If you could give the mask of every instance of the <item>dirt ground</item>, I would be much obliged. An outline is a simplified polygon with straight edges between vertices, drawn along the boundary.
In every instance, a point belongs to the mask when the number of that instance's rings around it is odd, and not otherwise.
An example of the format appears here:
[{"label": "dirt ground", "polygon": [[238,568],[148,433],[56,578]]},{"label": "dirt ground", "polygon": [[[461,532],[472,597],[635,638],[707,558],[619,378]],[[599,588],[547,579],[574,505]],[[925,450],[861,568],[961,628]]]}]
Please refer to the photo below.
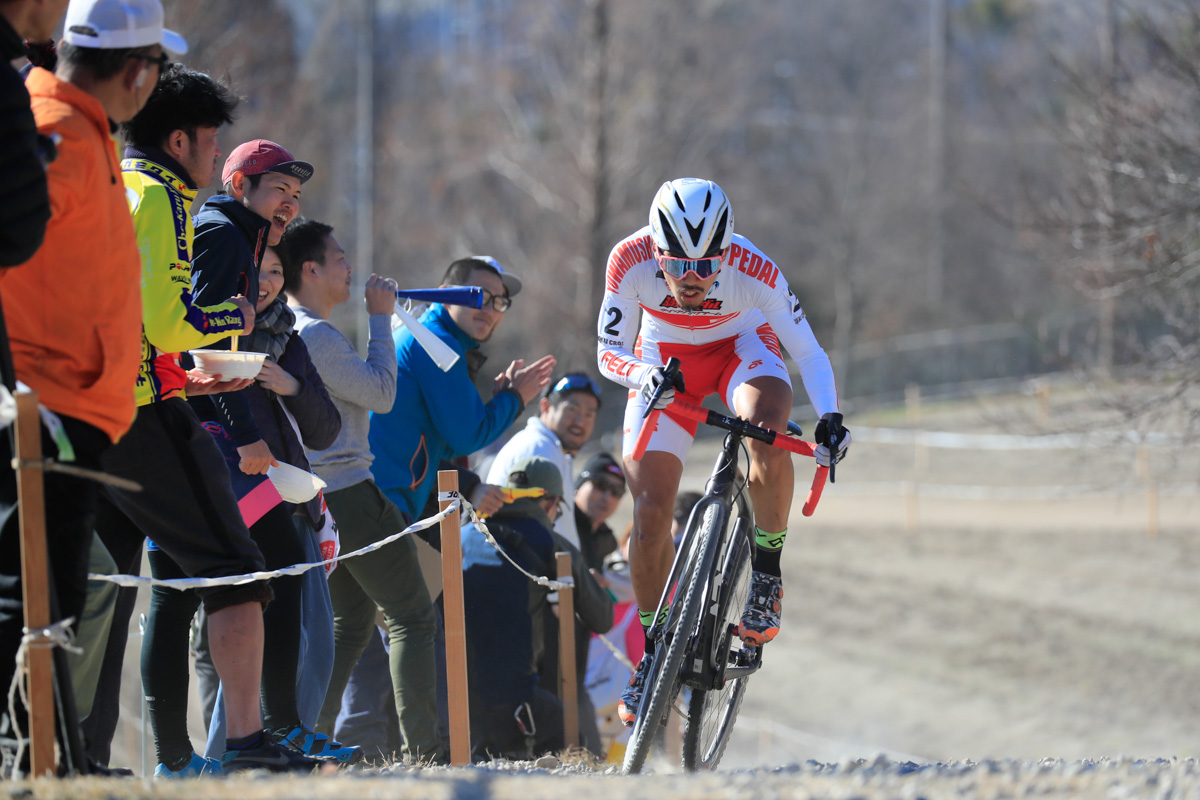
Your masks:
[{"label": "dirt ground", "polygon": [[[813,758],[826,761],[881,752],[922,761],[1118,757],[1193,757],[1200,748],[1200,695],[1194,690],[1200,669],[1200,553],[1196,453],[1159,447],[1138,455],[1138,447],[1119,443],[1086,450],[965,450],[877,444],[861,435],[813,519],[794,518],[786,550],[784,632],[768,649],[763,672],[751,680],[740,726],[725,765],[776,765]],[[924,411],[923,429],[1004,432],[1022,428],[1028,409],[1020,397]],[[896,424],[905,420],[866,417],[865,427]],[[1078,403],[1078,393],[1059,392],[1064,407]],[[1147,491],[1148,479],[1157,482],[1157,499]]]},{"label": "dirt ground", "polygon": [[[875,796],[868,773],[890,778],[883,796],[1013,796],[1028,792],[1105,797],[1119,783],[1131,795],[1142,785],[1200,786],[1191,761],[1147,765],[1127,759],[1190,759],[1200,750],[1200,692],[1200,548],[1195,521],[1200,518],[1200,458],[1194,448],[1139,448],[1120,439],[1121,429],[1089,404],[1087,391],[1069,388],[1057,389],[1047,408],[1028,395],[923,407],[919,416],[897,409],[847,417],[856,428],[854,448],[812,519],[794,518],[785,557],[784,633],[767,650],[764,669],[751,680],[741,719],[722,767],[753,770],[710,785],[677,775],[675,783],[611,784],[594,777],[595,796],[607,796],[616,786],[668,796],[745,796],[738,781],[752,774],[779,796]],[[1102,445],[1058,450],[947,448],[884,443],[886,428],[1015,435],[1036,432],[1048,409],[1062,430],[1095,433]],[[512,787],[496,776],[450,780],[449,773],[428,770],[409,790],[466,797],[547,796],[583,788],[540,777]],[[965,762],[966,766],[936,768],[950,783],[896,788],[910,777],[896,764]],[[684,488],[699,488],[710,467],[716,441],[700,440],[691,457]],[[1035,781],[1024,789],[983,790],[980,776],[1010,773]],[[118,742],[119,763],[139,766],[140,747],[134,723]],[[130,657],[127,713],[137,723],[136,661]],[[1037,783],[1036,775],[1068,775],[1083,782],[1077,790]],[[822,781],[854,773],[856,787]],[[882,755],[874,774],[855,764]],[[1082,759],[1115,759],[1095,765],[1072,763]],[[376,794],[373,781],[353,793]],[[808,760],[834,765],[823,771]]]}]

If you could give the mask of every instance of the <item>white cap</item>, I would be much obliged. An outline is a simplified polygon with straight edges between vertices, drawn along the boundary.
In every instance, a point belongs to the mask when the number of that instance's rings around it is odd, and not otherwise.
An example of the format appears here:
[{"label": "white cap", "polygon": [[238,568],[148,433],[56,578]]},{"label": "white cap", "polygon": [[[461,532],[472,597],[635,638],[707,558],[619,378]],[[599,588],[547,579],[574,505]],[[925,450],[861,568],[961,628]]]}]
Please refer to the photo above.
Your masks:
[{"label": "white cap", "polygon": [[471,256],[471,258],[484,262],[496,269],[507,292],[510,298],[515,296],[523,289],[523,281],[519,278],[506,270],[493,256]]},{"label": "white cap", "polygon": [[178,34],[163,27],[164,11],[160,0],[70,0],[64,25],[64,40],[77,47],[104,49],[133,49],[158,44],[175,54],[184,55],[188,49],[187,41]]}]

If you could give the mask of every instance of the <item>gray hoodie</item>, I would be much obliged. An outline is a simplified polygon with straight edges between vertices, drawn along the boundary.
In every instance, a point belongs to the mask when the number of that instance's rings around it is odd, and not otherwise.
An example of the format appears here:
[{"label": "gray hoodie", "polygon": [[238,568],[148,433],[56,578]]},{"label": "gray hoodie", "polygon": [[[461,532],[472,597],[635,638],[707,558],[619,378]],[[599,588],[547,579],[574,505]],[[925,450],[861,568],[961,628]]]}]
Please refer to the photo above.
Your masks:
[{"label": "gray hoodie", "polygon": [[342,426],[338,437],[328,449],[319,451],[305,450],[313,471],[328,484],[327,492],[343,489],[373,478],[370,469],[373,457],[367,444],[370,412],[385,413],[392,409],[397,389],[397,362],[389,314],[372,315],[369,319],[369,340],[366,360],[361,359],[349,338],[328,321],[315,316],[303,306],[293,306],[297,318],[296,327],[308,348],[310,356],[341,416]]}]

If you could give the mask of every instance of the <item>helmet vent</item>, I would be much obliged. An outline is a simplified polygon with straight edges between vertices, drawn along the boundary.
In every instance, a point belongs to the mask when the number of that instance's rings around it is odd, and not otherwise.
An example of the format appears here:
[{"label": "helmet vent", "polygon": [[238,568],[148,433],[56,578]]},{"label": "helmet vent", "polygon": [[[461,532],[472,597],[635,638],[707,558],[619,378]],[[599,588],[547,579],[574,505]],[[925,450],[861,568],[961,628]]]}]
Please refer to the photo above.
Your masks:
[{"label": "helmet vent", "polygon": [[712,241],[707,251],[705,252],[704,257],[716,257],[720,254],[722,249],[721,244],[724,239],[729,215],[729,208],[723,210],[721,217],[714,229]]},{"label": "helmet vent", "polygon": [[694,246],[698,246],[704,227],[704,221],[702,218],[700,225],[694,228],[691,224],[690,221],[685,218],[684,220],[685,224]]},{"label": "helmet vent", "polygon": [[686,209],[682,200],[680,196],[677,191],[673,193],[677,204],[677,205],[682,212],[683,210],[686,214]]},{"label": "helmet vent", "polygon": [[669,220],[662,210],[658,210],[662,233],[667,247],[664,248],[666,252],[677,257],[687,257],[687,253],[673,231]]},{"label": "helmet vent", "polygon": [[705,212],[709,209],[711,202],[712,198],[712,194],[711,189],[706,195],[705,203],[703,209]]}]

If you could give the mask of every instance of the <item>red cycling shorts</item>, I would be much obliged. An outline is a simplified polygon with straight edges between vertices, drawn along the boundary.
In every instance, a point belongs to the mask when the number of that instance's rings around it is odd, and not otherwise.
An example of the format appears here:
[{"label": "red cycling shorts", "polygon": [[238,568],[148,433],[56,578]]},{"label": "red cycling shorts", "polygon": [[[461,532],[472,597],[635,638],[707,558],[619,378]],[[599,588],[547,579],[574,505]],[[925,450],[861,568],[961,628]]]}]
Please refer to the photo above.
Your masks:
[{"label": "red cycling shorts", "polygon": [[[639,341],[634,353],[640,358],[651,363],[665,363],[671,357],[679,358],[686,390],[676,396],[698,405],[711,394],[719,394],[729,408],[734,409],[734,395],[738,387],[753,378],[768,376],[780,379],[790,387],[791,383],[778,339],[768,324],[764,323],[755,329],[730,338],[703,345],[692,345]],[[700,423],[675,415],[669,405],[659,417],[658,428],[651,436],[646,450],[670,451],[683,461]],[[642,427],[645,402],[638,390],[630,390],[623,428],[623,455],[631,454]]]}]

